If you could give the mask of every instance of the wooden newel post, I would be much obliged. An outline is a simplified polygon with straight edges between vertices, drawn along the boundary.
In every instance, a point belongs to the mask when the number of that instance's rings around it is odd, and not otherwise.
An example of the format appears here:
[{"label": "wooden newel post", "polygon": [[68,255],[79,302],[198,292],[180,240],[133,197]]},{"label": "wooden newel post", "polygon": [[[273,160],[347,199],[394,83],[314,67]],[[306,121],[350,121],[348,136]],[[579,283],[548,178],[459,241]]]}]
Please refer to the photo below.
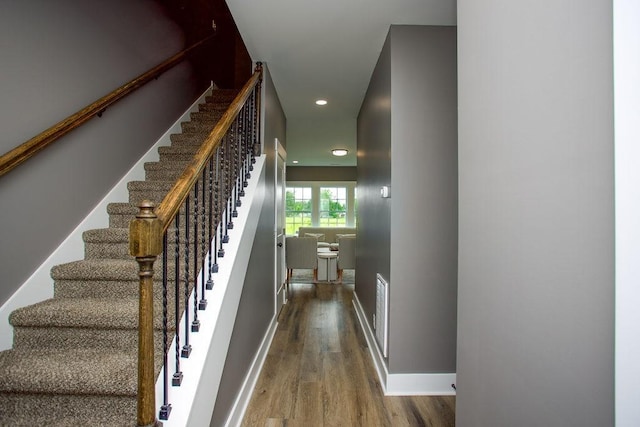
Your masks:
[{"label": "wooden newel post", "polygon": [[256,105],[254,111],[255,111],[256,129],[254,145],[254,154],[257,158],[261,153],[261,102],[263,74],[263,66],[261,61],[256,63],[255,71],[260,73],[259,79],[255,88],[256,95],[255,100]]},{"label": "wooden newel post", "polygon": [[138,349],[138,365],[137,426],[149,426],[158,425],[155,416],[155,375],[154,371],[153,314],[153,266],[156,259],[162,252],[162,226],[161,222],[154,213],[154,204],[146,199],[139,206],[140,210],[135,219],[130,224],[130,254],[135,257],[139,265],[139,326]]}]

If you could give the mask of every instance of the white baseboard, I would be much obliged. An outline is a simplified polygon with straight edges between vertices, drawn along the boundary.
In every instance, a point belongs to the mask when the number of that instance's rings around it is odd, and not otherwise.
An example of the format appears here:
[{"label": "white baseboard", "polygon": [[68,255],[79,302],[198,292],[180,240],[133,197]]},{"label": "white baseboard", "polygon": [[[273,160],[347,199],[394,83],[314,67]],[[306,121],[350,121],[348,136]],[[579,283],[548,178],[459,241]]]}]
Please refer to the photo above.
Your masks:
[{"label": "white baseboard", "polygon": [[227,419],[224,427],[239,427],[241,424],[263,366],[276,331],[277,325],[276,317],[274,315],[260,346],[253,360],[252,364],[235,401],[230,414]]},{"label": "white baseboard", "polygon": [[369,348],[373,363],[378,375],[385,396],[431,395],[455,395],[456,393],[452,386],[456,381],[456,373],[428,373],[390,374],[388,368],[369,324],[366,320],[366,315],[362,307],[355,291],[354,292],[353,303],[357,317]]},{"label": "white baseboard", "polygon": [[54,266],[82,259],[84,258],[84,243],[82,237],[83,231],[108,227],[109,218],[107,212],[107,207],[110,203],[127,201],[129,197],[126,183],[145,179],[144,163],[159,160],[158,147],[171,144],[170,135],[181,132],[181,122],[190,120],[190,113],[198,110],[198,105],[204,102],[206,96],[211,93],[211,86],[199,97],[181,117],[177,119],[174,123],[147,152],[109,192],[59,246],[0,308],[0,351],[12,348],[13,338],[13,329],[9,322],[9,315],[15,310],[53,297],[53,281],[50,275],[50,271]]}]

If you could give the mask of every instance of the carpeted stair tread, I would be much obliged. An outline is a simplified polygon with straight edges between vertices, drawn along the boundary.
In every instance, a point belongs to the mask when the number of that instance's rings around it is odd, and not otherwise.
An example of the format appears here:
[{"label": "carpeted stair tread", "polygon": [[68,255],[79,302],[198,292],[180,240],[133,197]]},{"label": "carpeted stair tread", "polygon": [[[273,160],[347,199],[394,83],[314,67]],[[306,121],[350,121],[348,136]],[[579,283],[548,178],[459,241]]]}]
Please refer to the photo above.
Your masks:
[{"label": "carpeted stair tread", "polygon": [[[145,179],[148,181],[159,181],[172,180],[177,181],[184,173],[186,167],[160,167],[156,168],[152,167],[150,168],[145,168]],[[172,164],[177,164],[183,162],[172,162]]]},{"label": "carpeted stair tread", "polygon": [[107,212],[109,216],[109,227],[122,228],[128,228],[131,220],[135,218],[135,215],[139,212],[139,208],[135,204],[127,203],[121,203],[112,203],[108,204],[107,208]]},{"label": "carpeted stair tread", "polygon": [[125,202],[118,202],[114,203],[109,203],[107,207],[107,213],[111,215],[111,214],[118,215],[136,215],[139,211],[139,207],[133,204]]},{"label": "carpeted stair tread", "polygon": [[206,132],[210,133],[213,129],[217,121],[208,121],[196,122],[190,121],[192,122],[181,122],[181,128],[183,133],[201,133]]},{"label": "carpeted stair tread", "polygon": [[51,275],[54,280],[67,280],[72,279],[112,281],[138,279],[138,264],[132,257],[130,260],[114,259],[96,259],[80,260],[54,266],[51,271]]},{"label": "carpeted stair tread", "polygon": [[201,145],[205,139],[209,136],[210,132],[204,131],[199,133],[183,134],[184,133],[174,134],[170,135],[170,139],[172,143],[172,146],[185,145]]},{"label": "carpeted stair tread", "polygon": [[97,415],[82,418],[71,416],[63,417],[55,414],[35,416],[25,415],[18,417],[11,417],[4,420],[0,418],[0,425],[6,426],[19,427],[48,426],[46,427],[77,427],[81,425],[88,426],[113,427],[118,427],[132,425],[131,421],[133,417],[123,415],[114,410],[111,410],[115,413],[111,416],[107,414],[101,417]]},{"label": "carpeted stair tread", "polygon": [[158,154],[160,154],[160,162],[170,162],[185,161],[189,161],[193,158],[195,153],[200,149],[201,145],[183,145],[181,146],[164,147],[168,150],[164,150]]},{"label": "carpeted stair tread", "polygon": [[[137,348],[138,302],[137,297],[116,299],[94,298],[74,298],[70,299],[56,298],[14,311],[10,317],[10,322],[14,328],[14,349],[35,348],[48,348],[52,349],[69,348],[100,348],[106,351],[126,351]],[[154,299],[154,322],[156,351],[160,351],[162,340],[162,302],[158,299]],[[173,313],[171,310],[168,314],[168,330],[173,330],[175,325]],[[174,298],[169,298],[168,303],[173,304]]]},{"label": "carpeted stair tread", "polygon": [[[112,281],[98,280],[87,280],[79,278],[69,279],[62,279],[56,280],[54,294],[56,298],[138,298],[139,294],[139,280],[137,276],[127,280]],[[155,300],[162,298],[162,279],[160,275],[154,275],[154,286],[153,291]],[[169,283],[173,290],[174,282],[172,278]]]},{"label": "carpeted stair tread", "polygon": [[[83,232],[83,239],[86,244],[125,244],[128,249],[129,243],[129,228],[104,228],[100,229],[94,229]],[[168,238],[169,242],[175,242],[174,232],[176,227],[172,225],[167,229],[168,233]],[[190,218],[191,233],[193,233],[193,227],[194,219]],[[184,233],[184,220],[182,220],[181,234]],[[193,208],[191,211],[193,216]]]},{"label": "carpeted stair tread", "polygon": [[29,306],[18,309],[11,313],[9,320],[12,325],[17,327],[38,326],[73,328],[105,329],[109,328],[118,329],[136,329],[138,321],[138,298],[119,298],[115,299],[101,298],[53,298]]},{"label": "carpeted stair tread", "polygon": [[[108,206],[107,210],[109,214],[109,226],[116,228],[129,228],[130,221],[133,220],[139,211],[139,209],[135,203],[113,203]],[[192,202],[189,210],[193,213],[194,207]],[[181,210],[181,214],[183,215],[185,211]],[[173,230],[173,226],[168,229]]]},{"label": "carpeted stair tread", "polygon": [[228,104],[226,103],[203,103],[198,106],[199,113],[200,112],[220,112],[222,115],[228,108]]},{"label": "carpeted stair tread", "polygon": [[[54,266],[51,271],[51,276],[55,281],[62,280],[76,280],[85,281],[94,280],[103,282],[138,281],[138,274],[139,268],[135,258],[131,257],[128,259],[111,259],[93,258],[75,261]],[[160,280],[163,267],[162,256],[159,256],[154,264],[154,279]],[[169,271],[173,271],[175,264],[174,258],[170,256],[167,263]],[[180,264],[185,264],[182,258]]]},{"label": "carpeted stair tread", "polygon": [[211,110],[207,110],[194,112],[190,113],[190,119],[195,122],[201,122],[199,121],[209,122],[213,122],[214,124],[219,121],[226,109],[213,109]]},{"label": "carpeted stair tread", "polygon": [[144,164],[145,172],[156,171],[170,171],[172,172],[177,170],[182,171],[185,169],[190,162],[181,160],[169,160],[162,162],[148,162]]},{"label": "carpeted stair tread", "polygon": [[101,242],[120,243],[128,243],[129,239],[129,228],[102,228],[100,229],[93,229],[83,232],[83,241],[86,243],[97,243]]},{"label": "carpeted stair tread", "polygon": [[[179,146],[171,146],[159,147],[158,151],[161,157],[166,156],[182,154],[186,154],[192,156],[199,150],[200,146],[196,145],[183,145]],[[168,163],[188,163],[188,161],[168,160]]]},{"label": "carpeted stair tread", "polygon": [[83,232],[83,238],[85,245],[85,259],[134,259],[129,253],[129,228],[104,228],[102,229],[94,229]]},{"label": "carpeted stair tread", "polygon": [[[139,207],[134,203],[122,203],[117,205],[116,207],[114,203],[109,206],[113,209],[109,209],[109,215],[116,216],[122,216],[129,217],[132,219],[137,215],[139,211]],[[129,222],[127,222],[125,226],[109,226],[116,228],[129,228]],[[193,206],[191,206],[191,212],[193,212]],[[183,211],[180,212],[183,213]]]},{"label": "carpeted stair tread", "polygon": [[159,204],[173,186],[175,182],[169,181],[162,181],[158,180],[156,181],[132,181],[128,183],[129,197],[129,202],[136,205],[140,203],[144,200],[149,200],[156,204]]},{"label": "carpeted stair tread", "polygon": [[129,191],[169,191],[173,186],[175,182],[169,181],[130,181],[128,184]]},{"label": "carpeted stair tread", "polygon": [[205,97],[205,103],[226,103],[230,104],[235,98],[238,95],[239,91],[231,89],[216,89],[212,94]]},{"label": "carpeted stair tread", "polygon": [[124,396],[136,396],[137,378],[136,372],[137,356],[135,349],[129,352],[108,352],[98,349],[79,349],[65,350],[47,349],[43,350],[31,349],[0,351],[0,392],[63,394],[100,394]]},{"label": "carpeted stair tread", "polygon": [[[102,259],[114,260],[118,259],[123,260],[134,260],[129,251],[129,229],[99,229],[92,232],[89,240],[85,240],[85,260]],[[194,221],[193,217],[189,217],[190,232],[189,241],[193,244],[197,238],[201,238],[202,232],[201,225],[198,231],[198,236],[195,235]],[[167,238],[167,243],[173,246],[176,240],[175,229],[173,225],[168,229]],[[173,260],[175,256],[175,251],[174,247],[170,247],[169,252],[171,259],[167,265],[174,265]],[[184,220],[179,230],[183,240],[185,231]],[[181,246],[180,253],[181,258],[185,256],[185,249]],[[114,230],[120,230],[122,233],[110,233]],[[208,233],[205,229],[205,238],[208,238]],[[161,256],[159,256],[157,262],[161,262]]]}]

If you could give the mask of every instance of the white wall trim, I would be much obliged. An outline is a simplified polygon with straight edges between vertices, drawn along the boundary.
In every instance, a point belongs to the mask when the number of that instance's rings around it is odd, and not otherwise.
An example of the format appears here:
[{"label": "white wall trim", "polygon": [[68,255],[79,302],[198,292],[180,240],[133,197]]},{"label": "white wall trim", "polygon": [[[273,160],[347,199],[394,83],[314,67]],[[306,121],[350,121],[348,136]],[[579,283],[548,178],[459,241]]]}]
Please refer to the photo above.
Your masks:
[{"label": "white wall trim", "polygon": [[614,0],[614,51],[615,173],[616,280],[615,291],[615,424],[619,427],[640,426],[640,407],[638,401],[640,378],[640,314],[638,307],[640,303],[640,265],[638,261],[640,254],[640,191],[640,171],[638,167],[640,160],[640,126],[638,119],[640,112],[640,83],[637,78],[640,70],[640,29],[637,24],[640,14],[640,3],[635,0]]},{"label": "white wall trim", "polygon": [[263,366],[267,356],[277,328],[277,323],[275,315],[271,321],[270,325],[254,358],[248,373],[237,396],[233,406],[224,427],[239,427],[241,424]]},{"label": "white wall trim", "polygon": [[12,348],[13,338],[13,329],[9,322],[9,315],[15,310],[53,297],[54,286],[49,272],[54,266],[78,260],[84,259],[84,243],[82,237],[84,231],[108,227],[107,205],[111,203],[127,201],[129,196],[127,186],[127,182],[145,179],[144,163],[159,160],[158,147],[171,144],[170,135],[174,133],[181,133],[181,122],[190,120],[190,113],[198,110],[198,105],[204,102],[206,96],[211,93],[212,87],[209,87],[174,123],[157,141],[147,152],[108,193],[56,249],[0,308],[0,351]]},{"label": "white wall trim", "polygon": [[389,374],[387,378],[386,392],[385,395],[390,396],[430,395],[455,395],[456,393],[452,386],[456,381],[456,373],[431,373],[429,374]]},{"label": "white wall trim", "polygon": [[369,324],[366,320],[366,315],[359,300],[356,292],[354,290],[353,303],[357,317],[364,335],[385,396],[431,395],[455,395],[456,393],[452,386],[456,381],[456,373],[426,373],[390,374],[386,363],[375,339],[375,335],[371,329]]}]

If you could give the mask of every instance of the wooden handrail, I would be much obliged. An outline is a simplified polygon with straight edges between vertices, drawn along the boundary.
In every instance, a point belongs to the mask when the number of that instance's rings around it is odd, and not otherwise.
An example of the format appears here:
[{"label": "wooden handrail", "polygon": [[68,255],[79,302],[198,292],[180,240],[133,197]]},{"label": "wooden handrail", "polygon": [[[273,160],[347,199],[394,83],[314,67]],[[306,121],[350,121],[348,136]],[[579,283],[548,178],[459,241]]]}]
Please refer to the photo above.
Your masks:
[{"label": "wooden handrail", "polygon": [[212,131],[203,143],[195,155],[192,161],[188,164],[183,173],[155,210],[155,213],[158,219],[162,224],[164,233],[172,222],[180,207],[189,193],[195,182],[201,174],[208,160],[220,143],[257,84],[261,81],[262,75],[262,65],[258,63],[256,71],[243,87],[238,95],[217,123]]},{"label": "wooden handrail", "polygon": [[208,42],[214,35],[210,35],[164,61],[158,65],[70,116],[59,122],[28,141],[0,156],[0,176],[2,176],[30,158],[56,140],[103,112],[113,104],[162,74],[184,60],[188,53]]},{"label": "wooden handrail", "polygon": [[[146,426],[155,425],[155,383],[154,370],[153,287],[154,263],[163,250],[163,237],[210,159],[220,145],[224,137],[255,90],[257,95],[254,100],[258,108],[257,117],[259,117],[260,95],[260,83],[262,79],[262,67],[259,62],[255,72],[214,127],[180,177],[155,210],[152,202],[146,200],[141,203],[139,212],[130,224],[130,254],[135,257],[139,265],[139,313],[138,346],[138,367],[137,420],[138,426]],[[259,129],[259,119],[256,127]]]}]

